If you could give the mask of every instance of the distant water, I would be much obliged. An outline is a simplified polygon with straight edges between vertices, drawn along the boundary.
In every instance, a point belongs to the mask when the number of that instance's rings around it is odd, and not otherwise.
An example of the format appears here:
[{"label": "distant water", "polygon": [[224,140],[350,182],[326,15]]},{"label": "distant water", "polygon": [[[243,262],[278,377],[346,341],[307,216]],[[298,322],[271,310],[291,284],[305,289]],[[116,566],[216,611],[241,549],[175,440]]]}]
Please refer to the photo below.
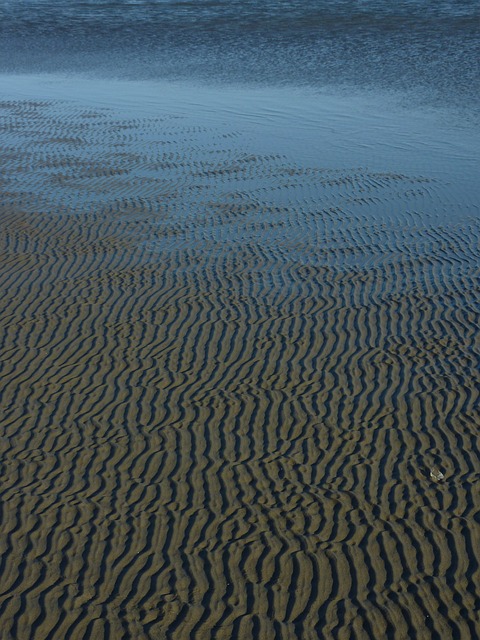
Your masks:
[{"label": "distant water", "polygon": [[181,78],[234,83],[243,82],[321,86],[330,84],[411,91],[420,101],[450,103],[476,108],[480,86],[480,0],[402,0],[398,2],[377,0],[0,0],[0,72],[83,72],[127,78]]}]

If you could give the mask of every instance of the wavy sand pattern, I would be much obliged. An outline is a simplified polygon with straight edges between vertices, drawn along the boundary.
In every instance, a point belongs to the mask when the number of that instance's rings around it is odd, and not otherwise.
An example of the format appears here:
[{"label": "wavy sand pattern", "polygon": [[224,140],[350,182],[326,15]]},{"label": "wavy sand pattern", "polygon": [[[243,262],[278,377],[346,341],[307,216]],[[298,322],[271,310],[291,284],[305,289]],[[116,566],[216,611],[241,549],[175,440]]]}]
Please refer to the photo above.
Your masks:
[{"label": "wavy sand pattern", "polygon": [[444,186],[426,177],[299,167],[279,155],[252,156],[237,138],[185,126],[180,118],[123,120],[107,110],[89,111],[67,103],[3,102],[0,111],[3,151],[1,158],[1,387],[0,634],[3,639],[110,638],[267,638],[477,638],[480,634],[479,503],[479,217],[472,203],[444,204]]}]

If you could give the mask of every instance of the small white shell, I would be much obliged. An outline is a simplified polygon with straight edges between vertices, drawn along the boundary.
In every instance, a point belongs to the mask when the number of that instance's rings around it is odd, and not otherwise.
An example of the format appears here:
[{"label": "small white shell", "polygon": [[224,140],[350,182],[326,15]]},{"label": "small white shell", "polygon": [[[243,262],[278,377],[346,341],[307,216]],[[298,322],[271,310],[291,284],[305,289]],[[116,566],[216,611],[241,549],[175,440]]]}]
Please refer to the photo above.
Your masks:
[{"label": "small white shell", "polygon": [[437,468],[435,467],[430,470],[430,478],[435,481],[440,481],[444,479],[445,475]]}]

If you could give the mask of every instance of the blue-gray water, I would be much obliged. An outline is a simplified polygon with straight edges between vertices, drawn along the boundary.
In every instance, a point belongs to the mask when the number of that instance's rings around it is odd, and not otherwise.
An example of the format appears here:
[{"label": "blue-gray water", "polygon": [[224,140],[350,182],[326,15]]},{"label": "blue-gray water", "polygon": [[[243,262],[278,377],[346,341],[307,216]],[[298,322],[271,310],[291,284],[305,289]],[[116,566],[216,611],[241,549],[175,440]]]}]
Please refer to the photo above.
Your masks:
[{"label": "blue-gray water", "polygon": [[421,101],[433,103],[453,103],[475,109],[478,100],[480,83],[480,2],[476,0],[403,0],[399,2],[374,0],[197,0],[193,1],[163,0],[0,0],[0,72],[83,72],[120,77],[154,79],[162,78],[191,79],[235,83],[251,82],[322,86],[332,84],[409,91]]}]

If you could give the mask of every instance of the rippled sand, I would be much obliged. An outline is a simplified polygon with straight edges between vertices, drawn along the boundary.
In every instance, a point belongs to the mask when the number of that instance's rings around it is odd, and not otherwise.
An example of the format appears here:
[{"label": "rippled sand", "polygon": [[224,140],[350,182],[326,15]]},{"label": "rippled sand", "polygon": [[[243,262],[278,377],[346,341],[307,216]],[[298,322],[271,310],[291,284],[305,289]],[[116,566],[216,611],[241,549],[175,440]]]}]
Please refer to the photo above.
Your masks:
[{"label": "rippled sand", "polygon": [[354,169],[303,166],[276,152],[252,153],[235,132],[187,125],[176,117],[119,118],[114,109],[93,109],[71,102],[4,100],[0,105],[1,158],[1,353],[0,634],[3,639],[44,638],[274,638],[476,638],[480,635],[479,528],[479,209],[466,193],[456,206],[444,198],[453,188],[430,176]]}]

